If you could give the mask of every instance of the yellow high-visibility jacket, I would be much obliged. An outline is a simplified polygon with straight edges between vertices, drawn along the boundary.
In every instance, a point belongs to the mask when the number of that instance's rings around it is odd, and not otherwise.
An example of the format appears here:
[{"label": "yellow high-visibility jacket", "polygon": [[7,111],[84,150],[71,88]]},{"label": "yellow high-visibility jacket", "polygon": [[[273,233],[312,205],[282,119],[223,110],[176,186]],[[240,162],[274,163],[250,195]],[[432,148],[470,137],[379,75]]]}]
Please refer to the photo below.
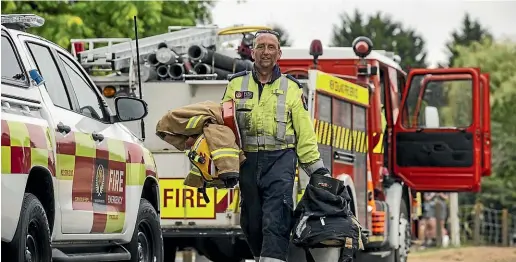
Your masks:
[{"label": "yellow high-visibility jacket", "polygon": [[222,101],[235,100],[236,116],[242,139],[242,150],[247,152],[268,151],[290,148],[295,148],[302,168],[310,175],[316,170],[324,166],[318,150],[317,140],[308,110],[306,98],[303,93],[302,86],[296,79],[288,75],[282,75],[271,83],[264,85],[261,96],[259,98],[259,86],[253,78],[252,73],[247,71],[235,74],[230,80]]}]

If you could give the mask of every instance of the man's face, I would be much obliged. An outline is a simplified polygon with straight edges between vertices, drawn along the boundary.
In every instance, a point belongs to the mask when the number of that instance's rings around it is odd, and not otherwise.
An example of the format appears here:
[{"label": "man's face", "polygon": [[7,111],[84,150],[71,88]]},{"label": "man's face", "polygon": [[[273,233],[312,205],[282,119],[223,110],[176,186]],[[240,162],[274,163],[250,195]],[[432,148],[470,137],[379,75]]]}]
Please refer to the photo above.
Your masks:
[{"label": "man's face", "polygon": [[254,47],[252,51],[252,57],[257,65],[261,68],[272,68],[277,62],[281,56],[281,52],[278,39],[275,35],[268,33],[262,33],[256,38]]}]

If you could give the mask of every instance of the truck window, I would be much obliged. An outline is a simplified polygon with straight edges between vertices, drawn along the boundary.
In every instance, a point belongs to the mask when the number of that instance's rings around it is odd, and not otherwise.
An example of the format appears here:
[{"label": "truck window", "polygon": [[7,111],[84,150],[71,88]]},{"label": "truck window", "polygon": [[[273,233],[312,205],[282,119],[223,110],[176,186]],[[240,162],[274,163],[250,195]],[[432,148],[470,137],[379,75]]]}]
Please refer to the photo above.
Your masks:
[{"label": "truck window", "polygon": [[71,110],[71,105],[68,94],[65,88],[64,82],[49,48],[41,45],[29,42],[27,45],[30,52],[34,61],[37,66],[40,73],[45,81],[45,87],[54,105],[66,109]]},{"label": "truck window", "polygon": [[332,101],[331,97],[317,93],[317,112],[316,119],[318,120],[318,124],[317,128],[318,134],[322,134],[322,136],[319,136],[319,149],[324,165],[329,169],[330,173],[332,170],[331,165],[332,167],[332,137],[331,133],[332,123]]},{"label": "truck window", "polygon": [[336,138],[334,142],[334,147],[338,150],[343,150],[351,153],[352,149],[352,145],[351,140],[346,138],[348,134],[352,129],[352,105],[344,101],[340,100],[334,98],[333,105],[333,123],[339,130],[337,130]]},{"label": "truck window", "polygon": [[[403,117],[403,125],[407,127],[425,127],[425,106],[432,106],[437,108],[439,115],[439,127],[447,127],[468,128],[472,123],[473,108],[472,103],[473,90],[472,87],[472,81],[467,79],[461,80],[448,80],[444,81],[434,80],[427,80],[425,75],[421,75],[413,78],[411,83],[407,100],[404,106],[408,109],[408,117]],[[448,97],[444,100],[436,94],[447,94]],[[426,83],[426,88],[422,89],[424,85],[421,83]]]},{"label": "truck window", "polygon": [[81,71],[70,59],[60,54],[58,54],[63,63],[65,69],[70,79],[71,83],[79,104],[80,109],[79,113],[83,115],[87,116],[100,121],[104,121],[105,118],[101,101],[99,97],[88,83]]},{"label": "truck window", "polygon": [[359,106],[353,105],[353,135],[354,145],[355,163],[353,173],[357,197],[357,211],[359,215],[359,222],[363,225],[367,225],[367,220],[365,215],[367,212],[367,159],[365,147],[366,143],[366,109]]},{"label": "truck window", "polygon": [[2,79],[4,79],[18,82],[21,84],[28,85],[27,77],[21,67],[21,64],[16,54],[12,44],[6,35],[2,35],[1,49],[2,59],[1,57],[2,69]]}]

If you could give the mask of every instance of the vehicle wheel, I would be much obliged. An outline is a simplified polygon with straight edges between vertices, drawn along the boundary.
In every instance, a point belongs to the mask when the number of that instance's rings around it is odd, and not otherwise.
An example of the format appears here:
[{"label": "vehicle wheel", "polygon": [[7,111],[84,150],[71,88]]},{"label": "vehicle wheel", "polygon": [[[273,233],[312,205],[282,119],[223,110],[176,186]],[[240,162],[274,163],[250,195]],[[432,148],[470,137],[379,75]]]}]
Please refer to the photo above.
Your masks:
[{"label": "vehicle wheel", "polygon": [[40,201],[32,193],[25,193],[21,209],[20,216],[15,234],[11,242],[5,245],[8,250],[3,250],[2,254],[7,254],[9,258],[8,261],[19,262],[48,262],[52,261],[52,252],[49,225],[45,211]]},{"label": "vehicle wheel", "polygon": [[157,213],[151,204],[145,199],[141,199],[138,212],[136,224],[131,242],[126,247],[131,254],[131,262],[146,262],[163,261],[164,255],[163,246],[163,242],[160,223],[160,219]]},{"label": "vehicle wheel", "polygon": [[399,239],[400,247],[395,250],[395,262],[407,262],[409,251],[410,253],[411,239],[411,235],[410,216],[405,201],[402,200],[400,207],[399,230]]}]

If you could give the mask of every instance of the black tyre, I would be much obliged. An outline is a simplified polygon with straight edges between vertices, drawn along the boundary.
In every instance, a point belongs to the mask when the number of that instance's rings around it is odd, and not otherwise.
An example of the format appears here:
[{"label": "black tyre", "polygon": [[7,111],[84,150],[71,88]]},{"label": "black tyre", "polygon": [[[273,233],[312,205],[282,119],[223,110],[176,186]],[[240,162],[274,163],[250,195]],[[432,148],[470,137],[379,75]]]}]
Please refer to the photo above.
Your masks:
[{"label": "black tyre", "polygon": [[152,262],[156,261],[159,262],[163,261],[164,256],[163,245],[163,241],[160,223],[160,218],[152,205],[145,199],[141,199],[138,212],[136,224],[131,242],[125,247],[131,252],[131,262]]},{"label": "black tyre", "polygon": [[[25,193],[21,209],[20,216],[15,234],[11,242],[2,246],[2,262],[4,259],[4,254],[9,258],[5,261],[20,262],[48,262],[52,261],[51,235],[47,218],[46,213],[40,201],[32,193]],[[3,246],[8,249],[4,251]]]}]

